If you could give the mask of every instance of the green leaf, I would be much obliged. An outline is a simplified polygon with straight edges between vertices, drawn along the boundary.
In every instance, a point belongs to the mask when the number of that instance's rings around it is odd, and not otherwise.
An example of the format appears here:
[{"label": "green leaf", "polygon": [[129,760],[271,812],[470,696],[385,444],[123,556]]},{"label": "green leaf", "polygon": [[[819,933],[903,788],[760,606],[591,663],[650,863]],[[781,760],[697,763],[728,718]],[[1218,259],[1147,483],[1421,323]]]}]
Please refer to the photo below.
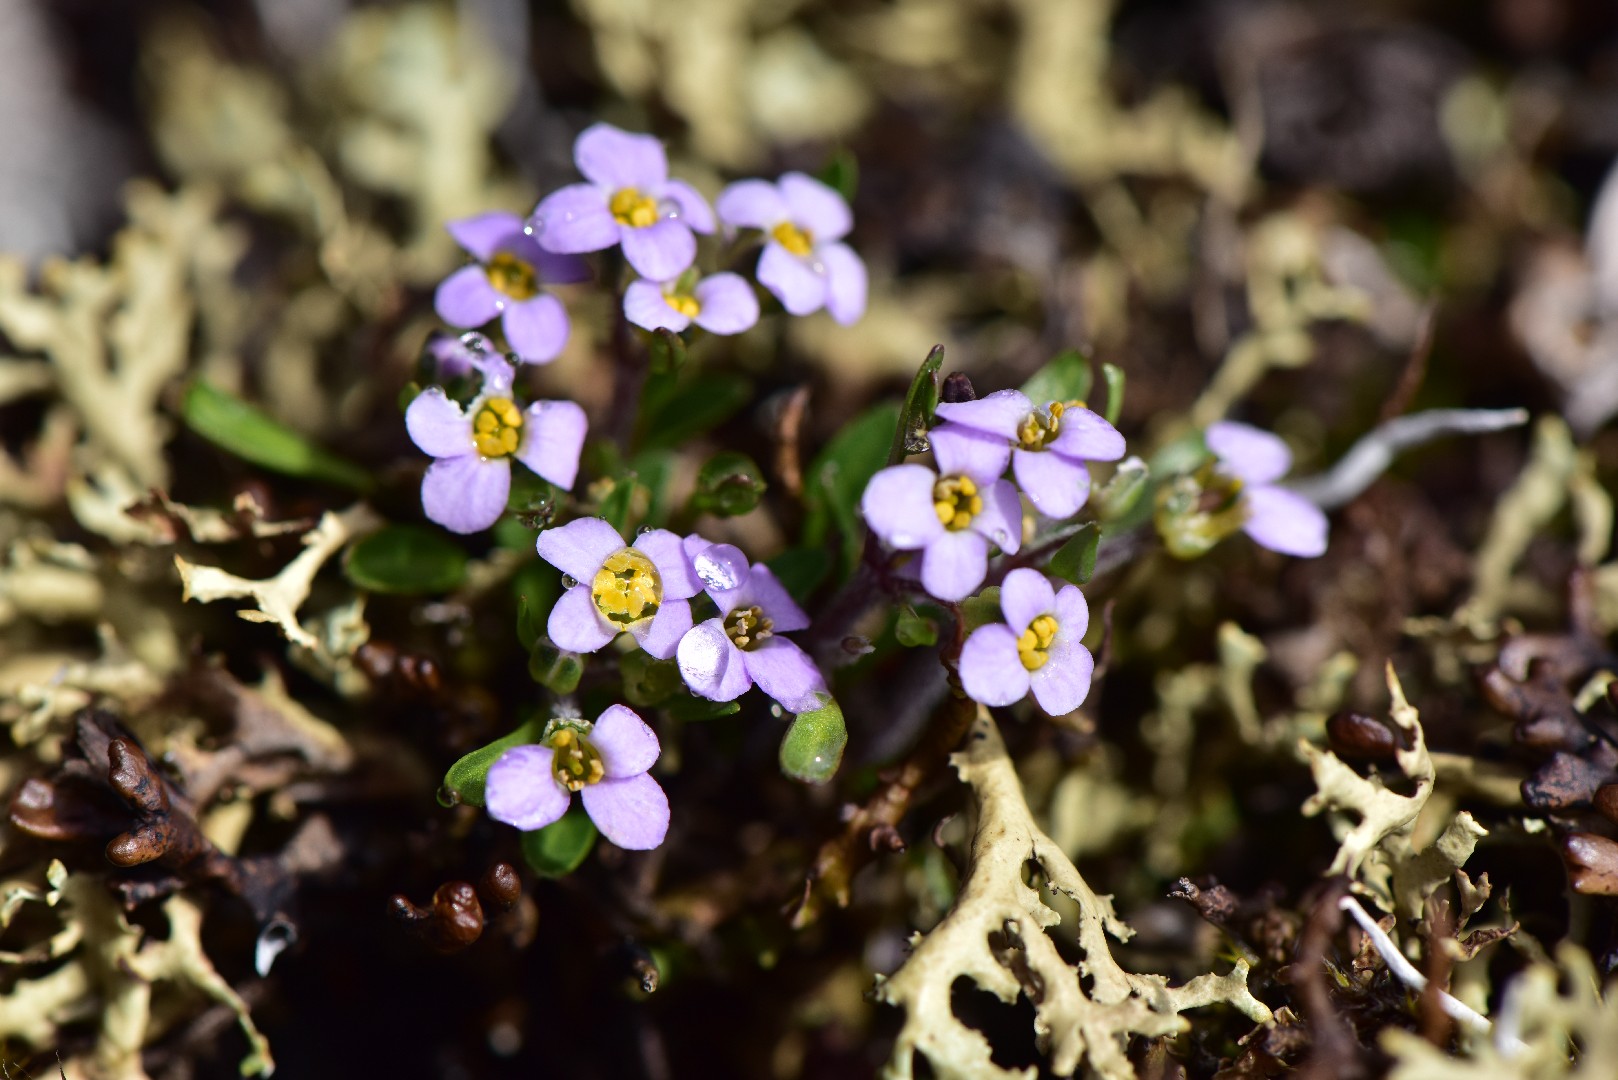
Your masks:
[{"label": "green leaf", "polygon": [[685,341],[675,332],[667,328],[660,328],[650,333],[648,342],[649,370],[657,374],[666,374],[678,372],[685,364],[687,357],[687,349]]},{"label": "green leaf", "polygon": [[1072,583],[1081,585],[1087,583],[1094,573],[1101,531],[1094,522],[1085,524],[1052,555],[1047,565],[1048,572],[1052,575]]},{"label": "green leaf", "polygon": [[584,669],[584,659],[579,654],[562,651],[547,641],[541,640],[534,645],[529,657],[529,674],[537,682],[557,694],[568,694],[577,689]]},{"label": "green leaf", "polygon": [[1103,378],[1107,386],[1108,394],[1104,418],[1111,424],[1116,424],[1121,413],[1126,381],[1125,373],[1119,368],[1109,363],[1103,363],[1102,368]]},{"label": "green leaf", "polygon": [[1116,522],[1129,518],[1140,504],[1151,483],[1151,474],[1146,464],[1137,457],[1129,457],[1118,465],[1113,475],[1094,497],[1094,505],[1097,513],[1103,521]]},{"label": "green leaf", "polygon": [[593,822],[581,807],[574,805],[560,819],[541,829],[522,833],[520,840],[520,848],[526,862],[537,875],[548,878],[558,878],[570,874],[581,864],[593,847],[598,834]]},{"label": "green leaf", "polygon": [[536,743],[542,735],[547,721],[543,718],[536,718],[527,722],[509,734],[460,758],[446,772],[439,795],[440,802],[447,806],[462,803],[483,807],[485,800],[485,788],[488,771],[505,751],[515,746]]},{"label": "green leaf", "polygon": [[833,528],[842,535],[845,571],[850,573],[859,561],[863,531],[857,508],[866,485],[874,474],[886,465],[900,415],[900,407],[891,402],[877,405],[844,427],[813,460],[807,473],[804,494],[807,510],[804,529],[805,546],[818,547],[824,544]]},{"label": "green leaf", "polygon": [[838,769],[847,741],[847,732],[843,714],[835,699],[827,695],[820,708],[796,716],[781,745],[779,757],[781,770],[788,777],[806,783],[818,784],[828,781]]},{"label": "green leaf", "polygon": [[900,607],[895,626],[895,636],[900,645],[907,647],[929,647],[935,645],[938,639],[938,626],[936,620],[921,615],[910,604],[905,604]]},{"label": "green leaf", "polygon": [[818,174],[818,179],[839,193],[847,201],[852,203],[857,191],[859,174],[857,158],[848,148],[838,148]]},{"label": "green leaf", "polygon": [[512,579],[511,588],[517,602],[517,634],[522,648],[531,653],[536,642],[544,635],[549,613],[561,591],[560,576],[554,568],[539,560],[534,560],[521,568]]},{"label": "green leaf", "polygon": [[766,564],[790,595],[801,604],[806,601],[826,579],[832,568],[832,556],[822,547],[792,547],[766,561]]},{"label": "green leaf", "polygon": [[465,578],[468,556],[460,546],[436,530],[410,524],[391,524],[360,540],[350,547],[343,564],[344,575],[355,585],[372,592],[411,595],[420,595],[447,592],[459,586]]},{"label": "green leaf", "polygon": [[640,443],[643,448],[669,448],[679,446],[719,425],[748,403],[754,394],[752,381],[738,375],[723,373],[699,373],[677,382],[659,380],[648,384],[642,403],[642,421]]},{"label": "green leaf", "polygon": [[692,509],[722,516],[736,516],[747,513],[756,508],[767,485],[757,464],[747,455],[733,451],[723,451],[710,458],[699,471],[694,492],[690,500]]},{"label": "green leaf", "polygon": [[938,401],[938,375],[943,363],[945,352],[943,345],[937,345],[929,352],[914,377],[905,399],[901,413],[901,422],[895,432],[886,463],[890,466],[897,464],[908,454],[925,452],[928,447],[926,436]]},{"label": "green leaf", "polygon": [[188,427],[220,448],[247,461],[284,474],[319,481],[363,492],[375,486],[371,472],[318,446],[234,396],[197,379],[187,388],[181,407],[182,418]]},{"label": "green leaf", "polygon": [[601,499],[598,509],[600,516],[622,535],[627,533],[634,499],[634,493],[638,483],[634,476],[627,475],[614,480],[612,490]]},{"label": "green leaf", "polygon": [[677,662],[673,659],[657,660],[640,649],[623,656],[620,662],[624,698],[629,704],[639,707],[653,707],[669,699],[681,688],[683,681]]},{"label": "green leaf", "polygon": [[716,702],[688,695],[674,697],[663,704],[662,708],[673,718],[682,722],[701,722],[735,714],[740,711],[741,706],[738,700],[726,702]]},{"label": "green leaf", "polygon": [[1036,407],[1042,407],[1052,402],[1087,401],[1092,387],[1093,377],[1090,360],[1077,350],[1067,350],[1057,355],[1031,376],[1020,389]]},{"label": "green leaf", "polygon": [[981,626],[1002,621],[1002,613],[1000,605],[1000,588],[995,585],[984,590],[975,596],[969,597],[961,603],[961,615],[964,631],[967,635]]}]

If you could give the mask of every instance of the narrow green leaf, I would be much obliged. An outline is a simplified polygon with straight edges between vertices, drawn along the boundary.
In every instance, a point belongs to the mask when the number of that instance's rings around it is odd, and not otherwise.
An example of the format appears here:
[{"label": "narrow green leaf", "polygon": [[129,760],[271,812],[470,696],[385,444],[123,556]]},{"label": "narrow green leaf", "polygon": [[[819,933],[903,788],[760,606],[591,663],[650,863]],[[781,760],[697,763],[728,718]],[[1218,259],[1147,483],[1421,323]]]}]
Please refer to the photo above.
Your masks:
[{"label": "narrow green leaf", "polygon": [[517,602],[517,635],[523,649],[531,653],[535,644],[544,634],[550,611],[561,592],[559,573],[551,566],[537,559],[522,567],[512,579],[511,588]]},{"label": "narrow green leaf", "polygon": [[1094,573],[1101,530],[1093,523],[1086,523],[1052,555],[1047,565],[1048,572],[1052,575],[1075,584],[1086,584]]},{"label": "narrow green leaf", "polygon": [[938,639],[938,625],[934,619],[923,616],[907,603],[900,607],[895,626],[895,636],[900,645],[907,647],[929,647],[935,645]]},{"label": "narrow green leaf", "polygon": [[440,801],[447,805],[462,803],[479,806],[484,805],[486,779],[490,768],[506,750],[513,747],[537,742],[543,733],[546,721],[542,718],[534,718],[509,734],[465,755],[453,764],[446,773],[440,793]]},{"label": "narrow green leaf", "polygon": [[186,389],[180,412],[187,427],[222,449],[254,464],[285,474],[328,483],[362,492],[372,489],[374,482],[370,471],[317,446],[247,403],[198,379]]},{"label": "narrow green leaf", "polygon": [[1039,408],[1055,401],[1087,401],[1092,387],[1093,377],[1090,360],[1077,350],[1066,350],[1053,358],[1031,376],[1021,387],[1021,391]]},{"label": "narrow green leaf", "polygon": [[722,451],[709,459],[700,469],[690,502],[693,509],[722,516],[736,516],[747,513],[756,508],[767,485],[758,465],[747,455],[733,451]]},{"label": "narrow green leaf", "polygon": [[901,419],[891,444],[886,464],[890,466],[897,464],[908,454],[925,452],[927,448],[927,434],[938,400],[938,374],[944,361],[945,351],[943,345],[935,345],[924,360],[913,379],[901,411]]},{"label": "narrow green leaf", "polygon": [[594,824],[582,807],[575,804],[560,819],[541,829],[522,833],[520,840],[520,848],[527,864],[539,877],[558,878],[570,874],[581,864],[593,847],[598,834]]},{"label": "narrow green leaf", "polygon": [[686,342],[675,332],[666,328],[660,328],[650,333],[648,345],[650,371],[658,374],[675,373],[684,367],[687,357]]},{"label": "narrow green leaf", "polygon": [[716,702],[688,695],[674,696],[661,706],[671,717],[682,722],[701,722],[735,714],[741,710],[740,701]]},{"label": "narrow green leaf", "polygon": [[828,695],[820,708],[796,716],[781,744],[779,758],[781,770],[787,777],[807,783],[817,784],[827,782],[836,772],[847,743],[847,732],[843,714],[836,701]]},{"label": "narrow green leaf", "polygon": [[857,192],[859,172],[857,158],[848,148],[838,148],[818,174],[818,178],[841,195],[847,201],[852,203]]},{"label": "narrow green leaf", "polygon": [[821,547],[834,528],[842,535],[845,573],[850,573],[859,560],[863,531],[857,508],[866,485],[875,473],[886,466],[901,410],[892,402],[878,405],[843,427],[812,462],[806,476],[804,498],[807,509],[803,537],[805,546]]},{"label": "narrow green leaf", "polygon": [[537,682],[557,694],[568,694],[577,689],[584,669],[584,659],[578,654],[560,650],[547,641],[541,640],[534,645],[529,657],[529,674]]},{"label": "narrow green leaf", "polygon": [[462,547],[436,530],[409,524],[391,524],[350,546],[343,564],[344,575],[356,586],[373,592],[409,595],[420,595],[447,592],[459,586],[465,577],[468,556]]},{"label": "narrow green leaf", "polygon": [[622,535],[627,533],[631,514],[635,490],[638,485],[635,476],[627,475],[615,480],[612,489],[600,502],[598,509],[600,516]]},{"label": "narrow green leaf", "polygon": [[1104,416],[1109,423],[1116,424],[1121,412],[1126,382],[1126,377],[1123,370],[1109,363],[1103,363],[1102,374],[1108,390],[1108,396]]},{"label": "narrow green leaf", "polygon": [[649,383],[642,402],[640,444],[645,448],[667,448],[679,446],[719,425],[748,403],[753,397],[753,383],[745,377],[726,373],[698,373],[675,382]]}]

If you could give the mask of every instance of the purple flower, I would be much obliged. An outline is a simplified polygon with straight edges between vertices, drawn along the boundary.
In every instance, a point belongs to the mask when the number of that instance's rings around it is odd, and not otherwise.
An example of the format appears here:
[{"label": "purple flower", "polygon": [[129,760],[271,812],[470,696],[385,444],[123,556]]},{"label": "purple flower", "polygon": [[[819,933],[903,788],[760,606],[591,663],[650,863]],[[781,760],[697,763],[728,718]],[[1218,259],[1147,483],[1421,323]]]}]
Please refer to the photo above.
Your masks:
[{"label": "purple flower", "polygon": [[1086,503],[1090,490],[1090,477],[1084,462],[1117,460],[1123,456],[1125,447],[1123,436],[1104,419],[1078,402],[1051,402],[1039,409],[1019,390],[1003,390],[974,401],[939,404],[935,414],[945,422],[929,434],[935,445],[969,432],[1004,440],[1017,484],[1040,513],[1051,518],[1069,518]]},{"label": "purple flower", "polygon": [[568,185],[543,198],[532,215],[541,243],[549,250],[567,253],[594,252],[620,243],[626,260],[642,277],[655,281],[671,281],[692,264],[697,249],[693,232],[710,233],[714,228],[713,214],[706,201],[689,184],[668,178],[667,162],[661,143],[653,136],[628,133],[605,123],[594,124],[579,135],[574,145],[574,160],[587,183]]},{"label": "purple flower", "polygon": [[960,437],[933,444],[939,472],[918,464],[903,464],[878,471],[868,484],[861,500],[862,511],[871,528],[890,546],[899,550],[921,550],[920,580],[930,594],[944,601],[960,600],[972,592],[984,579],[990,542],[1009,554],[1017,551],[1021,540],[1021,510],[1015,487],[999,477],[1005,466],[1006,447],[994,438],[964,431]]},{"label": "purple flower", "polygon": [[968,637],[960,657],[960,677],[968,697],[988,706],[1005,706],[1022,699],[1031,691],[1040,707],[1051,716],[1062,715],[1075,710],[1088,694],[1094,667],[1092,655],[1080,642],[1088,627],[1087,603],[1077,587],[1069,584],[1057,592],[1040,571],[1021,567],[1008,573],[1000,589],[1000,604],[1006,623],[981,626]]},{"label": "purple flower", "polygon": [[1237,481],[1240,504],[1244,511],[1243,530],[1257,543],[1279,553],[1303,557],[1317,557],[1327,549],[1328,520],[1322,511],[1304,498],[1275,484],[1291,467],[1291,453],[1279,437],[1246,424],[1222,420],[1208,426],[1205,443],[1218,460],[1219,469]]},{"label": "purple flower", "polygon": [[450,222],[446,227],[458,244],[479,262],[454,271],[439,285],[435,297],[435,310],[450,325],[467,329],[483,326],[499,313],[507,342],[520,359],[535,363],[548,363],[560,354],[570,331],[566,310],[559,299],[540,290],[543,283],[571,283],[587,279],[589,270],[581,260],[542,249],[525,231],[523,223],[514,213],[492,212]]},{"label": "purple flower", "polygon": [[472,533],[491,526],[505,509],[510,487],[510,459],[515,458],[541,477],[563,489],[572,489],[588,424],[582,408],[570,400],[536,401],[521,411],[512,399],[513,367],[502,358],[489,354],[468,361],[484,374],[480,395],[465,410],[436,386],[423,391],[410,403],[405,416],[407,431],[417,447],[437,459],[427,469],[422,486],[422,504],[428,518],[457,533]]},{"label": "purple flower", "polygon": [[767,241],[757,266],[757,279],[779,299],[786,310],[794,315],[805,315],[825,307],[836,321],[845,325],[856,322],[866,310],[867,274],[863,261],[841,240],[852,228],[852,215],[846,200],[832,188],[804,174],[789,171],[776,184],[754,179],[732,183],[720,195],[715,205],[720,219],[729,226],[762,229]]},{"label": "purple flower", "polygon": [[595,652],[621,632],[630,632],[647,653],[661,660],[673,657],[681,637],[692,627],[689,600],[703,588],[676,534],[656,528],[638,533],[632,546],[626,546],[619,533],[601,518],[582,518],[538,534],[537,553],[576,582],[566,590],[549,614],[547,634],[562,649],[579,653]]},{"label": "purple flower", "polygon": [[662,844],[668,830],[670,811],[666,794],[648,772],[661,753],[657,737],[635,712],[622,705],[611,705],[594,722],[561,718],[548,723],[541,743],[509,748],[489,770],[484,793],[489,816],[525,831],[537,830],[562,818],[574,792],[580,792],[585,809],[602,835],[621,848],[646,851]]},{"label": "purple flower", "polygon": [[800,647],[778,635],[808,627],[810,621],[766,566],[754,563],[740,584],[731,589],[706,589],[720,611],[718,616],[693,627],[680,641],[676,655],[683,678],[694,693],[715,701],[732,701],[756,683],[768,695],[794,714],[818,708],[817,694],[827,694],[826,684],[814,663]]},{"label": "purple flower", "polygon": [[677,332],[685,331],[693,322],[713,334],[726,335],[737,334],[753,326],[759,317],[759,306],[752,288],[738,274],[723,272],[703,278],[693,286],[683,284],[685,277],[661,284],[639,279],[628,286],[624,299],[624,312],[630,322],[646,330],[665,328]]},{"label": "purple flower", "polygon": [[424,350],[431,363],[431,382],[446,382],[459,378],[469,377],[474,371],[480,369],[480,361],[487,356],[496,355],[493,346],[482,333],[470,332],[458,335],[436,329],[430,334]]}]

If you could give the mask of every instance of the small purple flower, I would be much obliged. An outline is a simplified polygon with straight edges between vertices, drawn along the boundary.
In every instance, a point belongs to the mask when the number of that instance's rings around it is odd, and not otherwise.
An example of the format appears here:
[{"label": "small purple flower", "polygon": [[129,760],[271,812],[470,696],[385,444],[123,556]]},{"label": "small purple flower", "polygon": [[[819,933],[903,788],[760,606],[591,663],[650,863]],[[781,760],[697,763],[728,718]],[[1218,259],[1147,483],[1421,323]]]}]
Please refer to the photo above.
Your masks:
[{"label": "small purple flower", "polygon": [[470,332],[459,335],[436,329],[430,334],[424,350],[431,363],[430,381],[445,382],[470,376],[474,370],[479,370],[481,361],[486,357],[496,355],[493,346],[482,333]]},{"label": "small purple flower", "polygon": [[1304,498],[1275,484],[1291,467],[1291,453],[1280,437],[1245,424],[1222,420],[1208,426],[1205,443],[1217,459],[1220,471],[1238,481],[1238,497],[1245,514],[1242,528],[1255,542],[1279,553],[1302,557],[1320,556],[1327,548],[1328,520],[1322,511]]},{"label": "small purple flower", "polygon": [[1088,607],[1078,587],[1069,584],[1057,592],[1040,571],[1021,567],[1008,573],[1001,586],[1000,603],[1006,622],[981,626],[968,637],[960,657],[960,676],[967,696],[987,706],[1005,706],[1022,699],[1031,691],[1043,711],[1056,717],[1075,710],[1088,694],[1094,667],[1093,655],[1080,643],[1088,627]]},{"label": "small purple flower", "polygon": [[609,643],[620,632],[630,632],[647,653],[661,660],[673,657],[682,636],[692,627],[689,599],[703,589],[677,535],[661,528],[642,531],[629,546],[612,526],[600,518],[582,518],[538,534],[537,553],[575,581],[555,604],[548,619],[547,634],[559,648],[578,653],[594,652]]},{"label": "small purple flower", "polygon": [[602,835],[621,848],[647,851],[663,843],[671,815],[666,794],[648,772],[661,753],[657,737],[635,712],[622,705],[611,705],[594,722],[561,718],[548,723],[541,743],[514,747],[506,751],[488,771],[485,793],[486,807],[491,817],[526,831],[538,830],[560,819],[568,809],[573,792],[580,792],[584,807]]},{"label": "small purple flower", "polygon": [[904,464],[883,469],[874,475],[864,491],[860,506],[869,526],[890,546],[899,550],[921,550],[920,580],[931,595],[947,602],[963,599],[984,580],[990,543],[1009,553],[1016,553],[1021,543],[1021,508],[1014,485],[998,478],[1004,469],[1006,449],[998,440],[966,431],[960,437],[933,444],[939,472],[918,464]]},{"label": "small purple flower", "polygon": [[694,693],[714,701],[732,701],[755,684],[787,710],[798,714],[818,707],[817,694],[827,694],[826,683],[814,663],[800,647],[779,635],[808,627],[809,619],[765,565],[754,563],[741,583],[732,589],[706,589],[720,611],[718,616],[693,627],[680,641],[676,655],[683,678]]},{"label": "small purple flower", "polygon": [[665,328],[677,332],[684,331],[693,323],[714,334],[729,335],[740,333],[752,327],[759,317],[758,301],[751,286],[738,274],[723,272],[703,278],[693,286],[685,284],[685,277],[661,284],[639,279],[629,285],[624,296],[624,312],[630,322],[646,330]]},{"label": "small purple flower", "polygon": [[1087,502],[1091,480],[1085,462],[1118,460],[1125,452],[1124,438],[1107,420],[1077,402],[1052,402],[1038,408],[1019,390],[1003,390],[974,401],[940,404],[935,413],[944,422],[929,434],[934,443],[954,438],[967,431],[1004,440],[1017,484],[1041,514],[1058,519],[1072,516]]},{"label": "small purple flower", "polygon": [[775,184],[755,179],[732,183],[720,195],[715,205],[720,219],[729,226],[759,228],[767,239],[757,267],[757,279],[779,299],[786,310],[794,315],[805,315],[825,307],[836,321],[847,326],[857,321],[865,311],[867,296],[867,271],[862,259],[841,240],[852,228],[852,215],[846,200],[832,188],[804,174],[789,171]]},{"label": "small purple flower", "polygon": [[573,487],[588,423],[581,406],[566,400],[536,401],[521,411],[512,399],[513,367],[500,357],[489,354],[468,361],[484,374],[480,395],[465,409],[434,385],[417,396],[406,409],[406,428],[416,446],[436,459],[427,470],[422,483],[422,505],[428,518],[457,533],[472,533],[491,526],[505,509],[510,488],[511,459],[515,458],[544,479],[566,490]]},{"label": "small purple flower", "polygon": [[682,181],[670,180],[663,145],[653,136],[629,133],[602,122],[583,130],[574,144],[574,160],[587,183],[568,185],[543,198],[532,215],[540,241],[548,250],[575,254],[602,250],[620,243],[626,260],[642,277],[655,281],[675,280],[692,262],[697,251],[693,231],[710,234],[715,226],[712,210],[696,190]]},{"label": "small purple flower", "polygon": [[458,244],[478,261],[455,271],[440,284],[435,295],[435,310],[450,325],[466,329],[479,327],[501,314],[503,331],[510,348],[524,361],[547,364],[560,354],[570,331],[566,309],[558,298],[540,290],[544,283],[576,283],[589,277],[583,260],[545,250],[525,233],[523,223],[514,213],[492,212],[450,222],[446,227]]}]

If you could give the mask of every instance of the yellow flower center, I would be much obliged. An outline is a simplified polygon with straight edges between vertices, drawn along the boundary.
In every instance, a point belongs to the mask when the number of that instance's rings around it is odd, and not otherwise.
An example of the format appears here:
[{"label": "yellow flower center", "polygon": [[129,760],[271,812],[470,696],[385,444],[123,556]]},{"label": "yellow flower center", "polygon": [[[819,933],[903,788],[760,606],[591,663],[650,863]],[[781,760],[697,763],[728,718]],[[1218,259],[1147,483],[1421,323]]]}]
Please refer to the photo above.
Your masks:
[{"label": "yellow flower center", "polygon": [[1062,415],[1069,409],[1081,409],[1086,407],[1085,402],[1076,400],[1067,402],[1052,401],[1045,409],[1036,409],[1027,416],[1018,427],[1018,439],[1022,450],[1041,450],[1050,445],[1060,433]]},{"label": "yellow flower center", "polygon": [[1058,623],[1054,616],[1047,614],[1036,617],[1020,636],[1018,642],[1019,659],[1026,670],[1035,671],[1044,666],[1049,660],[1049,650],[1058,629]]},{"label": "yellow flower center", "polygon": [[940,522],[950,531],[958,531],[967,527],[976,515],[982,512],[983,502],[976,485],[968,476],[953,476],[939,479],[934,488],[934,508]]},{"label": "yellow flower center", "polygon": [[702,304],[691,294],[665,294],[666,301],[670,307],[687,318],[696,318],[700,313]]},{"label": "yellow flower center", "polygon": [[547,744],[553,749],[552,772],[556,782],[570,792],[576,792],[587,786],[598,782],[604,777],[604,764],[599,752],[582,732],[571,726],[559,726],[547,740]]},{"label": "yellow flower center", "polygon": [[609,199],[609,209],[615,219],[622,225],[639,228],[647,227],[656,223],[659,219],[658,202],[636,188],[628,187],[617,190]]},{"label": "yellow flower center", "polygon": [[747,651],[755,650],[766,639],[773,635],[773,620],[764,616],[761,607],[755,606],[733,610],[723,621],[723,627],[727,635],[738,648]]},{"label": "yellow flower center", "polygon": [[793,254],[802,257],[808,256],[814,247],[812,233],[790,222],[782,222],[773,228],[771,232],[772,238]]},{"label": "yellow flower center", "polygon": [[531,299],[539,292],[538,279],[535,269],[530,263],[507,252],[496,252],[485,265],[485,273],[490,283],[495,289],[514,300],[523,301]]},{"label": "yellow flower center", "polygon": [[514,454],[521,442],[522,415],[511,399],[498,397],[489,399],[477,413],[473,422],[473,441],[479,453],[485,457],[496,458]]},{"label": "yellow flower center", "polygon": [[615,627],[623,629],[655,616],[661,605],[662,591],[660,575],[651,560],[634,548],[625,548],[607,558],[592,583],[592,598],[599,612]]}]

